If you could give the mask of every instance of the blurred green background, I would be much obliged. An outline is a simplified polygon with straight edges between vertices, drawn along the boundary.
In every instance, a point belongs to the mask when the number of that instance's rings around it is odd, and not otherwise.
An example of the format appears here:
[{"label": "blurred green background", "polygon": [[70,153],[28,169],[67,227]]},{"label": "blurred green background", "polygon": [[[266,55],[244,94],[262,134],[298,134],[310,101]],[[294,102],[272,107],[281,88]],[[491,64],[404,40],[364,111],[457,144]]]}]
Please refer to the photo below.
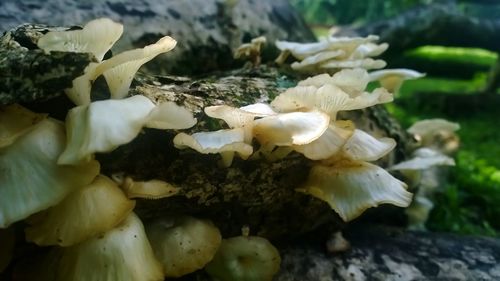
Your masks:
[{"label": "blurred green background", "polygon": [[[452,170],[449,176],[448,185],[436,198],[436,205],[427,224],[430,230],[460,233],[496,236],[500,236],[500,132],[498,104],[488,100],[482,101],[490,70],[498,59],[498,53],[482,49],[438,46],[424,46],[411,49],[386,59],[389,67],[400,67],[411,68],[428,74],[425,78],[405,82],[394,103],[387,105],[390,112],[407,128],[417,120],[432,118],[443,118],[460,124],[461,128],[458,132],[461,142],[460,150],[455,156],[457,164]],[[463,13],[472,17],[500,19],[500,1],[489,0],[467,1],[399,0],[289,0],[299,10],[318,37],[327,35],[331,27],[335,25],[354,27],[368,25],[372,22],[389,19],[416,7],[443,2],[453,2]],[[472,107],[467,102],[468,98],[478,101]],[[499,89],[492,91],[498,96]]]}]

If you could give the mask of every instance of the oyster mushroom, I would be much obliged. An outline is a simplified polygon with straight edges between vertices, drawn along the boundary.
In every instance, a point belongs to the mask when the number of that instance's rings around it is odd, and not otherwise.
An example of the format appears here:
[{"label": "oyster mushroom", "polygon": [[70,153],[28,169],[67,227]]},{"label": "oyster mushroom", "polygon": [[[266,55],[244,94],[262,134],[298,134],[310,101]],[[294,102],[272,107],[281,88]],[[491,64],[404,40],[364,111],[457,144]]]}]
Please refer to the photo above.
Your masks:
[{"label": "oyster mushroom", "polygon": [[25,230],[27,240],[35,243],[39,245],[49,245],[70,246],[81,242],[93,236],[104,233],[113,228],[126,218],[135,206],[135,202],[127,199],[118,186],[111,180],[105,176],[99,175],[91,184],[72,193],[68,196],[59,204],[41,213],[37,214],[28,220],[31,225]]},{"label": "oyster mushroom", "polygon": [[425,76],[425,74],[409,69],[386,69],[370,72],[370,81],[379,81],[382,87],[383,87],[392,93],[396,93],[401,86],[404,80],[415,79],[420,78]]},{"label": "oyster mushroom", "polygon": [[197,219],[192,217],[183,216],[172,218],[163,218],[145,224],[146,232],[154,252],[156,256],[163,266],[166,277],[179,277],[202,268],[213,258],[221,242],[221,235],[218,229],[210,221]]},{"label": "oyster mushroom", "polygon": [[221,281],[232,281],[236,280],[243,281],[271,281],[274,275],[279,271],[281,260],[278,250],[265,238],[254,236],[239,236],[223,240],[214,258],[205,268],[208,273],[213,277]]},{"label": "oyster mushroom", "polygon": [[30,131],[18,137],[14,143],[0,148],[0,177],[3,181],[0,185],[0,228],[6,227],[12,223],[25,218],[37,212],[58,204],[70,193],[90,183],[99,173],[99,163],[92,160],[84,164],[69,166],[57,164],[57,159],[66,145],[63,125],[52,119],[46,119],[36,124]]}]

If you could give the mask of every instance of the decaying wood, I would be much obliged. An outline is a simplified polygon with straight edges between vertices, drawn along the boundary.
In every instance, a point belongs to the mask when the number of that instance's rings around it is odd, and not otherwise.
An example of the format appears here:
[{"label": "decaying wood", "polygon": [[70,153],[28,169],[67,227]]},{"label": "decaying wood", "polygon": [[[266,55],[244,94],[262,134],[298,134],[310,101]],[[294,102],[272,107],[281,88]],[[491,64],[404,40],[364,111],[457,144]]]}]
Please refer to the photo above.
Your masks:
[{"label": "decaying wood", "polygon": [[[309,169],[313,162],[306,159],[301,154],[293,153],[281,161],[271,163],[264,160],[235,160],[230,168],[222,168],[218,166],[219,155],[203,155],[191,150],[179,150],[173,147],[172,139],[177,132],[147,129],[132,142],[119,148],[111,153],[96,155],[102,166],[102,172],[108,175],[116,173],[124,173],[136,180],[161,179],[182,189],[177,196],[154,201],[146,200],[138,200],[137,212],[145,219],[170,213],[190,214],[211,219],[220,227],[225,235],[237,235],[243,225],[249,225],[253,233],[268,237],[292,236],[301,234],[329,221],[341,224],[340,220],[327,204],[310,196],[294,191],[306,180]],[[213,131],[226,127],[222,121],[209,118],[204,115],[203,108],[211,105],[226,104],[234,106],[241,106],[259,102],[269,102],[284,89],[282,85],[295,83],[298,78],[281,73],[277,69],[263,66],[258,69],[246,69],[199,78],[138,75],[132,86],[131,93],[144,95],[156,102],[173,101],[189,109],[199,121],[195,127],[187,131],[191,133],[199,131]],[[377,136],[394,136],[402,145],[397,152],[404,153],[405,135],[396,122],[392,120],[383,107],[373,107],[363,111],[354,112],[344,118],[354,119],[359,126]],[[39,112],[47,112],[63,120],[68,107],[62,108],[57,99],[42,103],[37,102],[24,104]],[[401,155],[395,153],[385,161],[392,161]],[[67,75],[64,86],[73,78]],[[60,96],[59,100],[65,100],[66,96]]]},{"label": "decaying wood", "polygon": [[85,67],[95,58],[90,54],[75,54],[59,52],[53,52],[50,54],[46,54],[35,46],[39,37],[45,33],[55,29],[40,25],[23,25],[6,33],[0,39],[0,105],[18,102],[25,102],[46,100],[60,95],[65,88],[70,88],[72,84],[73,79],[83,74]]}]

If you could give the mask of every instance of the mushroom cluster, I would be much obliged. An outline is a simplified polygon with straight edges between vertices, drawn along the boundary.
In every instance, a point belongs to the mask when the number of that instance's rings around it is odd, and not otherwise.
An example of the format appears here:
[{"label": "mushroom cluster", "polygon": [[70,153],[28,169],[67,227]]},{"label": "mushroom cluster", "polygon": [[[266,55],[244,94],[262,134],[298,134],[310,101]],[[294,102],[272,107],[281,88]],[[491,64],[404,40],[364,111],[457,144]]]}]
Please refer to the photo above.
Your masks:
[{"label": "mushroom cluster", "polygon": [[409,221],[408,227],[412,229],[425,230],[425,224],[434,205],[433,201],[435,193],[441,188],[446,176],[446,172],[442,166],[455,166],[455,161],[450,156],[458,149],[459,143],[458,136],[454,133],[460,128],[459,124],[442,119],[428,119],[419,121],[412,125],[407,131],[411,134],[419,141],[420,147],[413,152],[412,158],[392,166],[387,169],[391,170],[400,171],[405,177],[410,184],[416,191],[414,199],[411,205],[405,210]]},{"label": "mushroom cluster", "polygon": [[[245,235],[223,240],[219,231],[211,222],[184,216],[163,218],[143,224],[133,210],[136,198],[156,199],[176,195],[178,188],[162,180],[135,181],[128,175],[114,175],[110,178],[100,173],[100,164],[94,159],[95,153],[106,153],[133,140],[143,128],[166,129],[185,129],[195,125],[196,120],[188,110],[170,102],[158,104],[141,95],[127,97],[135,72],[145,63],[175,46],[175,40],[167,36],[144,48],[124,52],[105,60],[105,55],[122,34],[123,26],[108,19],[90,21],[82,30],[48,32],[38,40],[38,47],[46,51],[88,52],[95,56],[95,61],[87,66],[84,74],[74,80],[72,88],[65,90],[68,97],[77,105],[68,112],[64,123],[14,104],[0,109],[0,228],[5,228],[17,221],[26,220],[26,240],[42,246],[53,246],[42,263],[36,265],[25,280],[113,280],[148,281],[181,276],[205,267],[209,274],[221,280],[270,280],[279,269],[280,258],[277,250],[264,238]],[[269,103],[258,103],[237,108],[225,105],[209,106],[204,109],[206,116],[223,120],[229,128],[213,132],[178,133],[173,140],[175,147],[181,149],[190,148],[201,153],[216,153],[221,155],[222,166],[230,166],[236,156],[245,159],[281,160],[291,153],[299,153],[312,162],[309,177],[297,190],[327,202],[343,220],[348,221],[358,217],[365,209],[385,203],[407,207],[413,195],[406,191],[406,185],[372,162],[385,157],[397,144],[392,138],[376,138],[357,128],[351,120],[338,120],[338,112],[362,109],[391,101],[402,80],[420,75],[402,70],[368,73],[366,69],[383,68],[386,62],[370,59],[386,50],[387,44],[375,45],[376,35],[365,38],[330,38],[317,43],[303,45],[287,42],[277,42],[282,51],[281,62],[290,54],[302,61],[292,65],[293,69],[331,72],[311,77],[286,90]],[[101,74],[106,79],[111,99],[92,102],[92,84]],[[259,51],[262,38],[240,50],[241,55]],[[0,250],[0,269],[4,268],[10,259],[11,253]],[[366,90],[368,83],[377,80],[383,86],[370,91]],[[12,231],[8,229],[0,232],[3,237]]]},{"label": "mushroom cluster", "polygon": [[[383,87],[367,92],[366,87],[371,77],[365,69],[343,69],[332,76],[325,74],[318,75],[299,82],[297,86],[288,89],[279,95],[269,104],[259,103],[238,108],[225,105],[205,107],[205,112],[208,116],[224,120],[230,128],[212,132],[199,132],[192,135],[181,133],[174,138],[174,145],[179,148],[191,148],[202,153],[221,153],[224,165],[230,165],[235,153],[244,159],[263,157],[271,161],[276,161],[295,151],[314,161],[307,182],[296,190],[307,193],[327,202],[345,221],[353,220],[366,209],[384,203],[388,203],[403,207],[409,206],[412,196],[406,189],[406,185],[381,168],[368,162],[378,160],[387,154],[397,145],[393,139],[387,138],[376,139],[364,131],[355,128],[354,123],[349,120],[337,120],[337,112],[355,110],[393,101],[393,95]],[[259,148],[253,152],[253,139],[259,143]]]},{"label": "mushroom cluster", "polygon": [[385,61],[371,58],[382,54],[388,47],[387,43],[379,44],[375,43],[380,37],[372,35],[366,37],[331,37],[321,38],[320,42],[308,43],[302,43],[283,41],[277,41],[276,46],[281,52],[276,62],[281,65],[291,55],[298,61],[291,64],[292,69],[303,72],[311,73],[334,72],[343,69],[350,68],[379,69],[386,66]]}]

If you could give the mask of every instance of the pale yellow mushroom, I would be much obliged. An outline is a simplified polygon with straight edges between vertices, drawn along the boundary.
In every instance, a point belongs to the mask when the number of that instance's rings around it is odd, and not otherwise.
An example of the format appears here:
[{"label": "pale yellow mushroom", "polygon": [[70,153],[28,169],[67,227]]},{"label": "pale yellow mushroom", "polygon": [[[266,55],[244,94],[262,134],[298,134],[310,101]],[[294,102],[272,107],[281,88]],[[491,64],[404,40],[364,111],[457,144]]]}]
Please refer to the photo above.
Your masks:
[{"label": "pale yellow mushroom", "polygon": [[338,159],[329,165],[316,165],[311,168],[307,182],[298,191],[304,192],[316,197],[328,203],[344,221],[349,221],[361,215],[366,209],[387,203],[401,207],[407,207],[411,202],[412,194],[406,191],[406,184],[398,180],[383,169],[370,163],[345,159]]},{"label": "pale yellow mushroom", "polygon": [[43,114],[35,113],[19,105],[15,104],[7,106],[3,107],[0,107],[0,148],[12,144],[17,138],[30,130],[34,128],[35,125],[46,118],[48,114]]},{"label": "pale yellow mushroom", "polygon": [[207,263],[211,261],[220,245],[222,239],[219,229],[209,221],[186,216],[179,216],[181,217],[159,219],[145,224],[146,232],[156,257],[161,262],[164,272],[167,277],[179,277],[195,271],[204,267]]},{"label": "pale yellow mushroom", "polygon": [[409,69],[385,69],[383,70],[379,70],[370,72],[370,81],[379,81],[382,87],[386,88],[389,92],[394,93],[398,92],[404,80],[417,79],[425,76],[425,74]]},{"label": "pale yellow mushroom", "polygon": [[59,204],[29,219],[30,226],[25,230],[28,241],[34,242],[39,245],[51,245],[70,246],[81,242],[94,236],[102,234],[113,228],[126,218],[135,206],[135,202],[127,199],[118,186],[110,179],[100,174],[91,184],[72,193],[68,196]]},{"label": "pale yellow mushroom", "polygon": [[38,123],[28,132],[18,137],[12,145],[0,147],[0,177],[3,181],[0,185],[0,228],[6,227],[37,212],[58,204],[69,194],[90,183],[99,172],[99,163],[92,160],[84,164],[71,166],[57,165],[57,159],[66,145],[64,127],[61,123],[52,119],[44,119]]},{"label": "pale yellow mushroom", "polygon": [[152,199],[152,200],[170,197],[175,195],[181,190],[171,184],[164,181],[155,179],[146,181],[136,181],[131,178],[132,177],[126,176],[120,186],[123,190],[128,198],[133,198]]}]

